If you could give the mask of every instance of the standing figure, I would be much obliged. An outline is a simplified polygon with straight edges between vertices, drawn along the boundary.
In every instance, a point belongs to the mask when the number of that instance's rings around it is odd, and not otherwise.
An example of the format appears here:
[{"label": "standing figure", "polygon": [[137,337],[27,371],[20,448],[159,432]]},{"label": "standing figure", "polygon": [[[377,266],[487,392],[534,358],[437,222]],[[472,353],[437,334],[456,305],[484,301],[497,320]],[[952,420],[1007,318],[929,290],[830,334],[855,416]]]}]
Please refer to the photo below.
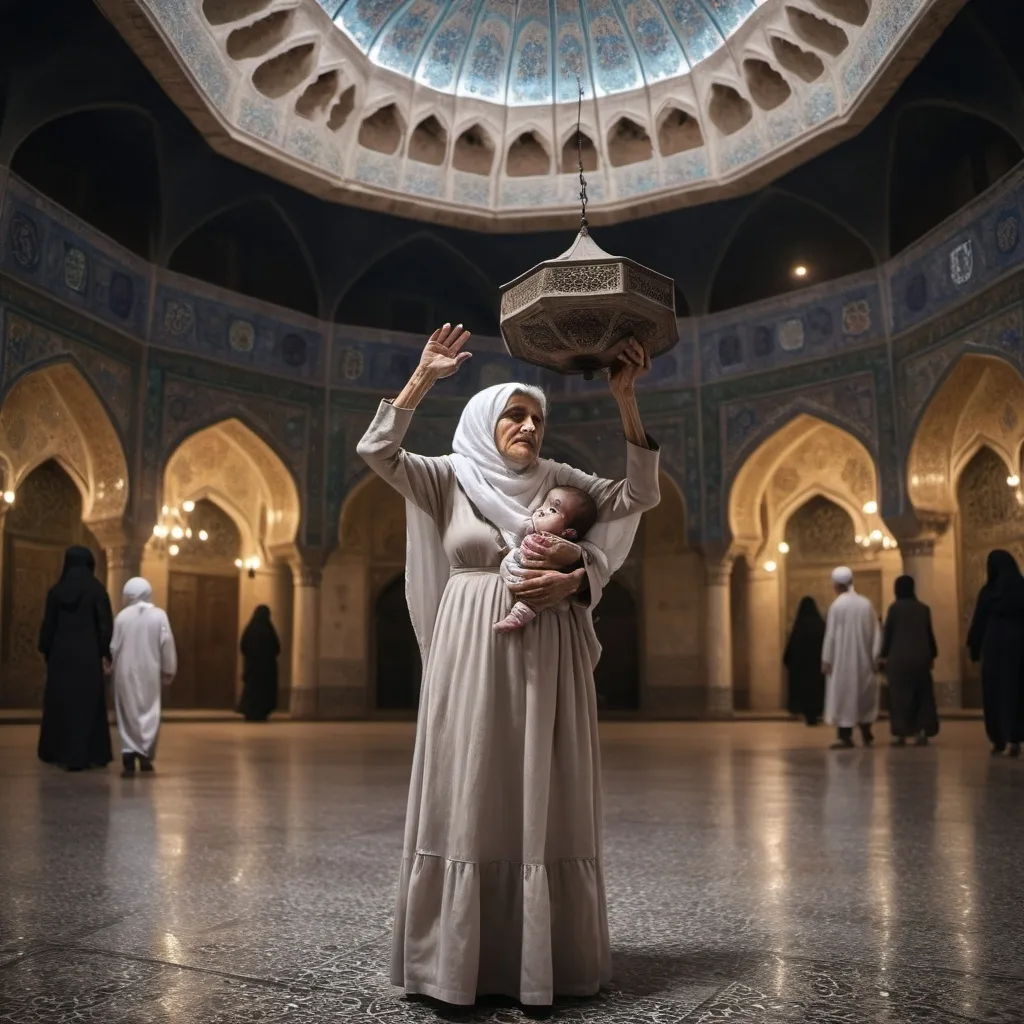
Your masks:
[{"label": "standing figure", "polygon": [[[624,427],[626,478],[615,483],[539,457],[546,424],[546,397],[535,387],[513,383],[495,385],[473,396],[463,410],[449,456],[421,457],[400,447],[416,407],[436,380],[453,374],[470,355],[461,351],[469,333],[447,325],[431,337],[408,384],[394,401],[384,401],[357,449],[373,470],[404,496],[407,503],[407,598],[424,665],[392,950],[392,983],[453,1004],[472,1004],[479,995],[503,995],[531,1005],[550,1005],[555,995],[592,997],[610,980],[610,953],[601,850],[601,778],[594,670],[600,651],[590,614],[608,580],[629,553],[642,512],[658,504],[658,455],[643,430],[634,395],[634,381],[649,369],[649,356],[633,341],[608,379]],[[598,519],[582,545],[550,533],[530,533],[531,514],[555,485],[585,489],[597,503]],[[496,634],[492,625],[507,616],[518,599],[539,613],[519,630]],[[508,587],[500,574],[503,557],[518,546],[521,583]]]},{"label": "standing figure", "polygon": [[822,670],[827,679],[825,716],[827,722],[837,727],[838,735],[833,750],[853,747],[853,727],[859,725],[865,747],[873,744],[872,726],[878,716],[879,694],[876,666],[880,648],[880,633],[879,622],[871,602],[854,590],[852,569],[839,566],[831,575],[837,597],[828,611],[822,658]]},{"label": "standing figure", "polygon": [[136,576],[126,583],[123,590],[124,607],[115,620],[111,649],[116,711],[121,743],[123,771],[126,776],[134,774],[137,760],[143,772],[152,772],[161,718],[161,688],[171,683],[177,670],[176,649],[167,614],[152,603],[152,588],[145,579]]},{"label": "standing figure", "polygon": [[272,711],[276,709],[278,698],[278,658],[281,650],[278,636],[271,620],[271,609],[265,605],[258,605],[242,635],[240,648],[243,659],[243,690],[238,709],[247,721],[266,721]]},{"label": "standing figure", "polygon": [[984,715],[987,735],[993,746],[993,754],[1001,754],[1009,747],[1010,756],[1019,756],[1024,735],[1024,579],[1013,556],[1005,550],[994,550],[988,555],[986,584],[980,590],[967,642],[972,661],[981,663]]},{"label": "standing figure", "polygon": [[91,550],[81,546],[67,548],[60,580],[48,593],[38,647],[47,665],[42,724],[38,747],[39,760],[56,764],[70,771],[105,766],[113,759],[105,700],[104,665],[109,658],[113,626],[111,605],[105,589],[95,575],[95,559]]},{"label": "standing figure", "polygon": [[789,689],[788,694],[788,709],[791,714],[803,716],[808,726],[817,726],[823,713],[825,692],[825,678],[822,672],[822,654],[826,625],[813,597],[805,596],[801,600],[790,636],[783,657],[783,662],[788,672]]},{"label": "standing figure", "polygon": [[895,601],[889,608],[884,625],[880,662],[887,676],[889,685],[890,727],[896,746],[904,746],[908,737],[914,736],[916,745],[923,746],[938,733],[939,727],[932,675],[932,667],[938,651],[933,631],[930,609],[916,598],[914,578],[904,575],[895,581]]}]

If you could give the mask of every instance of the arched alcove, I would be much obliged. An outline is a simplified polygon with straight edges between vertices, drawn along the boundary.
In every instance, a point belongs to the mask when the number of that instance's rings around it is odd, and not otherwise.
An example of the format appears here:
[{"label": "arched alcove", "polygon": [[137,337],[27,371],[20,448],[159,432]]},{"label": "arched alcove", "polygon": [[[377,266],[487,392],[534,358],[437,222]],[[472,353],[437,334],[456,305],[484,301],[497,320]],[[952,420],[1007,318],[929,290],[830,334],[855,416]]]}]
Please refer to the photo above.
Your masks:
[{"label": "arched alcove", "polygon": [[426,335],[445,321],[462,322],[479,334],[497,335],[498,289],[466,258],[434,237],[421,235],[411,239],[374,262],[347,289],[336,310],[335,322]]},{"label": "arched alcove", "polygon": [[160,168],[155,128],[149,117],[132,109],[106,108],[69,113],[39,127],[19,143],[10,164],[15,174],[81,219],[147,260],[153,257],[160,228],[161,208]]},{"label": "arched alcove", "polygon": [[268,302],[314,316],[319,314],[318,288],[312,271],[294,230],[275,204],[265,198],[254,198],[219,213],[194,230],[177,245],[169,260],[169,268],[176,272]]},{"label": "arched alcove", "polygon": [[[729,242],[715,273],[710,293],[709,312],[715,312],[772,297],[809,284],[815,284],[873,268],[875,260],[865,242],[841,223],[811,204],[780,192],[770,192],[753,206]],[[797,276],[794,269],[799,266],[806,268],[806,275]]]},{"label": "arched alcove", "polygon": [[1012,169],[1024,156],[1021,146],[1009,133],[992,121],[964,111],[937,106],[912,106],[901,112],[895,124],[890,171],[889,222],[890,252],[898,253],[955,213]]},{"label": "arched alcove", "polygon": [[290,666],[292,606],[292,563],[301,511],[297,484],[278,454],[260,437],[238,419],[227,419],[192,434],[177,447],[166,462],[162,482],[162,502],[152,536],[143,554],[143,573],[153,586],[155,601],[169,611],[183,661],[183,682],[174,698],[181,706],[233,708],[240,686],[237,655],[240,633],[258,604],[269,605],[283,647],[279,662],[279,707],[287,701]]},{"label": "arched alcove", "polygon": [[373,618],[375,678],[375,709],[385,712],[414,712],[418,709],[422,666],[416,638],[411,621],[405,595],[405,578],[403,572],[387,583],[376,597]]},{"label": "arched alcove", "polygon": [[6,515],[3,525],[3,573],[0,599],[0,707],[38,709],[41,705],[46,666],[38,654],[37,646],[48,590],[59,580],[66,548],[76,543],[91,548],[96,556],[96,575],[101,580],[105,579],[106,568],[103,548],[83,522],[83,499],[81,487],[55,459],[49,457],[21,479],[15,504]]},{"label": "arched alcove", "polygon": [[602,654],[594,672],[598,714],[612,714],[635,711],[640,708],[640,634],[638,610],[633,596],[624,584],[612,579],[604,589],[600,603],[594,614],[595,631],[602,646]]}]

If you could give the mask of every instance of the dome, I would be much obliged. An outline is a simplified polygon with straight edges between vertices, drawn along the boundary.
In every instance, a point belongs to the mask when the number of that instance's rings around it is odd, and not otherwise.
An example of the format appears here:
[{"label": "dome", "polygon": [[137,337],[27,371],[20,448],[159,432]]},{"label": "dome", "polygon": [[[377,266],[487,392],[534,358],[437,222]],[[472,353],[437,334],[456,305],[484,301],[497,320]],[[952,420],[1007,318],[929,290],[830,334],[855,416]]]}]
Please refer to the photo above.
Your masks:
[{"label": "dome", "polygon": [[616,95],[683,75],[718,50],[757,8],[756,0],[623,0],[575,0],[413,0],[318,0],[334,22],[375,65],[406,76],[438,92],[515,106],[577,102],[575,74],[579,73],[586,93],[599,97]]},{"label": "dome", "polygon": [[583,88],[582,153],[590,187],[589,221],[596,226],[752,191],[865,126],[942,30],[959,5],[946,0],[176,0],[96,0],[129,43],[217,151],[324,198],[456,226],[495,231],[532,231],[575,227],[578,222],[577,72]]}]

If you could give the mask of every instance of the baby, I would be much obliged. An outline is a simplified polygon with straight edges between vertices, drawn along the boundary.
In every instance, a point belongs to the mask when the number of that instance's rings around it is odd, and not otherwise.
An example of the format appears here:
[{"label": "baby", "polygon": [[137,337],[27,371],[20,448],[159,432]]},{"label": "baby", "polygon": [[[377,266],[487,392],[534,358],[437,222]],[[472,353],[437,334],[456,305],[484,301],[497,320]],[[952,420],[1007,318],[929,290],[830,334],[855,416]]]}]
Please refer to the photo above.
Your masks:
[{"label": "baby", "polygon": [[[551,489],[540,506],[531,514],[532,532],[551,534],[574,542],[582,539],[595,523],[597,518],[597,506],[592,496],[584,490],[574,487],[560,486]],[[494,625],[495,632],[508,633],[521,628],[534,619],[538,613],[523,601],[517,601],[504,619]],[[521,565],[520,548],[511,550],[502,562],[501,574],[507,583],[514,584],[522,580],[511,570]]]}]

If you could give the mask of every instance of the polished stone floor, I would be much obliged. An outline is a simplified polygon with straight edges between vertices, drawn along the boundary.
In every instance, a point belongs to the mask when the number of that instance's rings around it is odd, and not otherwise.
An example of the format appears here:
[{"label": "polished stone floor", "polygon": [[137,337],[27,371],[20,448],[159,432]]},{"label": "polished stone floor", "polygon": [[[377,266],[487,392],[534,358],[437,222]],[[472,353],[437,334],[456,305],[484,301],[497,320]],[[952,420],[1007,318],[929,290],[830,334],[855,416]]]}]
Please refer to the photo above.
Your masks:
[{"label": "polished stone floor", "polygon": [[[604,729],[607,870],[616,981],[600,999],[557,1005],[555,1020],[618,1022],[1024,1022],[1024,763],[989,757],[978,722],[947,724],[938,744],[924,750],[879,748],[829,753],[829,733],[788,723],[606,725]],[[35,762],[33,726],[0,725],[0,1021],[195,1024],[346,1021],[522,1020],[519,1008],[495,1003],[461,1011],[406,1000],[386,982],[392,892],[399,852],[412,733],[407,725],[283,724],[171,724],[164,728],[156,777],[122,780],[114,769],[70,776]]]}]

